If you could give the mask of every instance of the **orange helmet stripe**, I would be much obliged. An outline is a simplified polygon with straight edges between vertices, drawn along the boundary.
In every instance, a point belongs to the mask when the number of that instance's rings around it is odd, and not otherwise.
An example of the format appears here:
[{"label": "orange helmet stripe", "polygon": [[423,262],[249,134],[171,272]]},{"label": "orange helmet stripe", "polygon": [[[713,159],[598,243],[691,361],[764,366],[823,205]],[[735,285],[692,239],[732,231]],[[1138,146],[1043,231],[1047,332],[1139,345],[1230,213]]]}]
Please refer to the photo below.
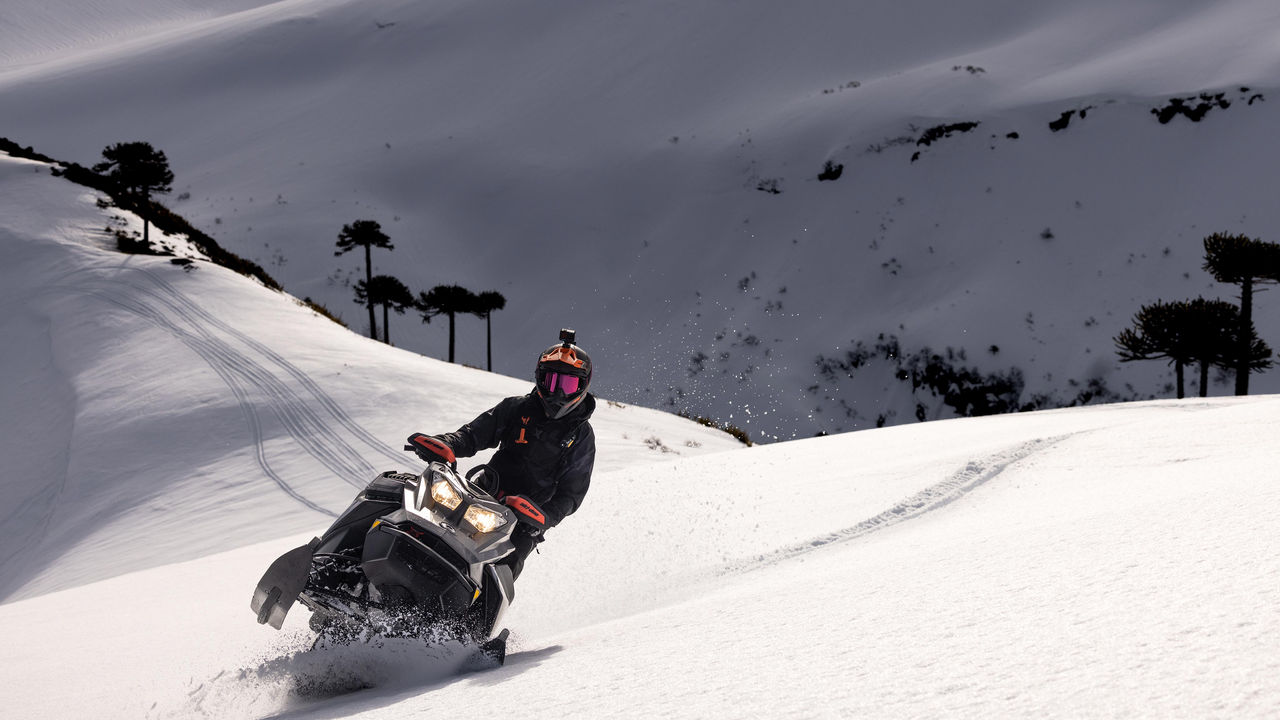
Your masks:
[{"label": "orange helmet stripe", "polygon": [[561,362],[577,368],[583,368],[585,365],[584,361],[578,358],[574,350],[568,347],[560,346],[547,353],[541,357],[541,362]]}]

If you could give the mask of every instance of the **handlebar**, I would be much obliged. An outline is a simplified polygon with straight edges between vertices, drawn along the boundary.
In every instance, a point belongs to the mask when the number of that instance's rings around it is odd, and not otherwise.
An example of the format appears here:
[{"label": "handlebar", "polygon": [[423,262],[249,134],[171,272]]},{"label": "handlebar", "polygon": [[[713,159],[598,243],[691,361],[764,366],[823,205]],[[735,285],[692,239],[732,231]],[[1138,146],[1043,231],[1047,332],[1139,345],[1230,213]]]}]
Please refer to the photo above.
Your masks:
[{"label": "handlebar", "polygon": [[416,433],[408,438],[407,450],[413,450],[421,459],[429,461],[430,459],[425,453],[439,458],[456,468],[456,458],[451,448],[439,440],[421,433]]}]

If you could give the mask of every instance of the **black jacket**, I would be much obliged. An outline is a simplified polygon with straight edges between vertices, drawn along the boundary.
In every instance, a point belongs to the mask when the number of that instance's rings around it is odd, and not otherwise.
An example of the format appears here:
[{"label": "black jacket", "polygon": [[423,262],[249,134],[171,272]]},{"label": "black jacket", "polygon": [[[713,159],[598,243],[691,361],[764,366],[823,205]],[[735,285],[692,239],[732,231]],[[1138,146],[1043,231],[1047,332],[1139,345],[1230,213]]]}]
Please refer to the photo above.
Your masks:
[{"label": "black jacket", "polygon": [[555,420],[548,419],[538,398],[532,394],[507,398],[455,432],[435,436],[451,448],[457,457],[469,457],[481,450],[497,446],[498,450],[488,464],[497,470],[502,493],[524,495],[539,504],[545,513],[547,526],[554,526],[580,506],[587,492],[595,458],[595,434],[588,421],[596,406],[595,396],[588,395],[578,408],[565,417]]}]

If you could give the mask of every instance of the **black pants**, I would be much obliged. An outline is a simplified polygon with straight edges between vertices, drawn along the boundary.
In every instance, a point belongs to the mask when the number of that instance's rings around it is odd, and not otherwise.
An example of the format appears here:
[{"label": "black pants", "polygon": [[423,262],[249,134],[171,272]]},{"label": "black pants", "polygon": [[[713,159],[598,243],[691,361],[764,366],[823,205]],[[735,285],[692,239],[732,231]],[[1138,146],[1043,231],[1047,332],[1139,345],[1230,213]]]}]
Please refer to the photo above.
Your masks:
[{"label": "black pants", "polygon": [[512,536],[512,542],[515,546],[515,551],[502,560],[502,564],[508,565],[512,571],[513,579],[518,578],[522,571],[526,559],[543,539],[542,535],[534,536],[518,531]]}]

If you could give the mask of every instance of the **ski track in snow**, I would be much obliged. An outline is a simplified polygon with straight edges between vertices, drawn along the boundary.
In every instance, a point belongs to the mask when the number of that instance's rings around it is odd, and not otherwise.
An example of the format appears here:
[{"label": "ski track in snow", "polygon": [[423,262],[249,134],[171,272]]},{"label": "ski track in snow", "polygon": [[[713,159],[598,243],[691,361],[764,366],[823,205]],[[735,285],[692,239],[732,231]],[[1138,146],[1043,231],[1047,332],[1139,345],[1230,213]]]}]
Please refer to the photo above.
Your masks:
[{"label": "ski track in snow", "polygon": [[363,487],[367,476],[375,469],[296,393],[270,371],[245,354],[207,330],[190,300],[176,291],[158,292],[135,286],[136,290],[157,300],[177,316],[183,326],[192,328],[199,334],[202,345],[209,347],[227,367],[245,377],[267,398],[269,407],[304,448],[331,471],[342,476],[348,483]]},{"label": "ski track in snow", "polygon": [[[12,527],[21,522],[21,518],[36,516],[34,523],[28,521],[27,525],[31,531],[18,534],[16,543],[10,544],[0,557],[0,569],[7,569],[17,559],[25,556],[31,548],[36,548],[48,534],[55,513],[66,490],[68,471],[66,459],[61,462],[61,471],[52,475],[58,479],[53,487],[33,495],[19,503],[0,523],[7,527]],[[0,590],[0,598],[6,598],[12,589],[19,586],[6,583]],[[14,579],[9,575],[9,582]]]},{"label": "ski track in snow", "polygon": [[1011,466],[1076,434],[1070,433],[1046,438],[1037,438],[981,458],[972,460],[945,480],[912,495],[883,512],[849,527],[809,540],[779,548],[769,553],[729,565],[721,570],[720,575],[742,574],[772,566],[838,544],[854,540],[916,518],[944,507],[961,498],[995,478]]},{"label": "ski track in snow", "polygon": [[[88,290],[81,286],[70,286],[74,291],[85,292],[143,318],[174,336],[202,358],[230,389],[240,405],[250,429],[259,467],[282,491],[310,509],[332,517],[335,513],[305,496],[272,468],[267,458],[263,425],[254,395],[262,399],[290,436],[325,468],[354,487],[362,488],[376,468],[341,435],[343,430],[380,453],[403,465],[405,459],[352,419],[312,378],[280,355],[213,316],[154,273],[146,269],[119,266],[149,280],[151,287],[129,282],[129,287],[155,304],[128,295],[109,285]],[[236,348],[235,340],[280,368],[306,391],[334,422],[322,417],[307,399],[248,353]],[[106,280],[95,274],[94,279],[105,284]],[[212,330],[231,338],[226,340]]]},{"label": "ski track in snow", "polygon": [[[335,518],[335,513],[312,501],[292,486],[271,467],[266,457],[262,422],[237,369],[233,366],[224,362],[209,345],[193,337],[150,308],[109,294],[104,291],[87,291],[104,301],[141,316],[174,335],[201,357],[224,382],[236,398],[248,424],[255,451],[256,460],[266,476],[272,480],[280,490],[310,509]],[[280,408],[273,407],[278,417]]]},{"label": "ski track in snow", "polygon": [[296,380],[325,408],[342,427],[375,450],[395,462],[403,463],[405,454],[386,444],[358,423],[307,374],[270,348],[227,324],[203,309],[155,273],[144,268],[135,269],[187,307],[193,315],[200,317],[207,325],[214,327],[237,339],[278,366]]}]

